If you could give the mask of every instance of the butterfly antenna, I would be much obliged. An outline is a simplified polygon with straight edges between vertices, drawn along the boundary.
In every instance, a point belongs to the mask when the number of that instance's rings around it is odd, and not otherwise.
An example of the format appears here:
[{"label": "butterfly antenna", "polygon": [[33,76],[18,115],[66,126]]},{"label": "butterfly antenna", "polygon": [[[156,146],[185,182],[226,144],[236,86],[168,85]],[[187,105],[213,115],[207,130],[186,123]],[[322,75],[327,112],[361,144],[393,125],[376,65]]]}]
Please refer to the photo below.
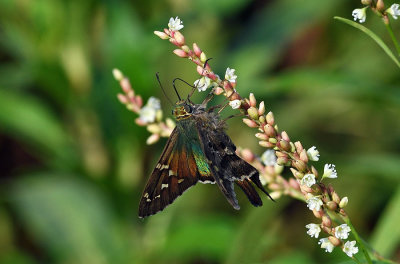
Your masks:
[{"label": "butterfly antenna", "polygon": [[[157,80],[161,89],[163,92],[165,96],[171,104],[173,107],[174,105],[174,104],[168,96],[164,89],[162,85],[159,77],[159,73],[157,71],[156,76]],[[179,98],[179,95],[178,96]]]}]

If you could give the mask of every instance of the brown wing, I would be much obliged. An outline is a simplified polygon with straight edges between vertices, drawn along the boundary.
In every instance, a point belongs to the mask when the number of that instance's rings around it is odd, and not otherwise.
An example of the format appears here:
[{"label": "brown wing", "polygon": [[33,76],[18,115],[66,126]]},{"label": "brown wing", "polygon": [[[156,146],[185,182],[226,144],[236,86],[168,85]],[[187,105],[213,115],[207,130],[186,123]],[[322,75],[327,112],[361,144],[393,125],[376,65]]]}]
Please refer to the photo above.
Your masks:
[{"label": "brown wing", "polygon": [[175,128],[167,142],[159,161],[150,176],[145,188],[139,204],[139,217],[142,218],[155,214],[163,209],[170,204],[187,189],[196,184],[199,179],[200,175],[198,171],[195,158],[191,146],[188,142],[185,142],[185,135],[180,134],[179,130]]}]

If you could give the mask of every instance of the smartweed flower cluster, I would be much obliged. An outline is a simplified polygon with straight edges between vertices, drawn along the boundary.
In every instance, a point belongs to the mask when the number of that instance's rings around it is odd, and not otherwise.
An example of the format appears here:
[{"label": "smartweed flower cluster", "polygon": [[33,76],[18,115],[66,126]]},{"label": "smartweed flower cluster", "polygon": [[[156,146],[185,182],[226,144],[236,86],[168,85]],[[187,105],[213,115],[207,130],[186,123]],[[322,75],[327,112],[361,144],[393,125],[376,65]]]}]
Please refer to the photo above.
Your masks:
[{"label": "smartweed flower cluster", "polygon": [[[259,130],[254,136],[259,140],[259,144],[268,149],[259,157],[248,149],[238,148],[237,153],[244,159],[258,169],[262,182],[272,191],[271,196],[276,199],[283,195],[289,196],[304,201],[308,209],[314,214],[316,221],[306,225],[306,233],[313,238],[319,239],[318,243],[322,249],[330,253],[338,247],[348,256],[359,262],[355,255],[359,252],[359,246],[368,264],[373,262],[344,209],[350,200],[346,197],[340,197],[331,184],[324,184],[325,179],[335,179],[339,177],[334,164],[325,164],[321,172],[311,163],[319,161],[320,153],[315,146],[304,148],[300,141],[292,141],[287,132],[279,130],[272,112],[267,112],[264,100],[258,104],[255,96],[252,92],[248,98],[242,98],[235,89],[238,77],[233,68],[227,68],[223,79],[213,72],[207,61],[207,56],[195,42],[191,49],[186,43],[185,38],[180,31],[184,26],[182,21],[177,17],[169,20],[168,27],[161,31],[154,31],[155,35],[165,40],[169,40],[176,48],[173,52],[179,57],[188,59],[196,64],[200,78],[193,83],[199,92],[210,90],[217,95],[224,95],[228,100],[227,105],[240,111],[244,116],[243,121],[247,126]],[[163,115],[157,98],[152,98],[143,106],[141,97],[135,94],[127,78],[118,70],[114,70],[114,76],[119,81],[124,94],[118,94],[118,99],[130,110],[140,115],[135,122],[147,128],[152,134],[147,141],[148,145],[154,143],[161,137],[168,137],[176,124],[170,119],[162,120]],[[365,22],[365,8],[353,12],[353,16],[362,22]],[[281,174],[285,166],[289,167],[293,177],[286,179]],[[391,10],[384,11],[395,17],[397,10],[395,5]]]}]

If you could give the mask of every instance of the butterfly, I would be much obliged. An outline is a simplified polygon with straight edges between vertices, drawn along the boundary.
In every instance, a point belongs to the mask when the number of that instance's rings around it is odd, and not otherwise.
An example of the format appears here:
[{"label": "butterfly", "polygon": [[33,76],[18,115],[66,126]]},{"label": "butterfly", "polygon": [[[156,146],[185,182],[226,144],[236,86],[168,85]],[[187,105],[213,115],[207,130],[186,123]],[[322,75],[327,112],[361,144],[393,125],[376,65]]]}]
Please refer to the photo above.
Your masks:
[{"label": "butterfly", "polygon": [[236,147],[226,132],[226,122],[220,119],[219,113],[215,112],[215,107],[207,108],[207,104],[215,94],[210,93],[201,104],[195,104],[189,100],[193,90],[186,100],[181,100],[178,93],[178,100],[172,112],[176,120],[176,126],[166,144],[159,160],[151,174],[143,192],[139,205],[139,217],[144,218],[157,213],[161,211],[175,200],[180,195],[198,182],[216,184],[234,209],[240,209],[234,188],[234,184],[238,185],[246,195],[250,202],[255,206],[261,206],[263,203],[253,184],[261,190],[272,199],[260,182],[258,170],[236,155]]}]

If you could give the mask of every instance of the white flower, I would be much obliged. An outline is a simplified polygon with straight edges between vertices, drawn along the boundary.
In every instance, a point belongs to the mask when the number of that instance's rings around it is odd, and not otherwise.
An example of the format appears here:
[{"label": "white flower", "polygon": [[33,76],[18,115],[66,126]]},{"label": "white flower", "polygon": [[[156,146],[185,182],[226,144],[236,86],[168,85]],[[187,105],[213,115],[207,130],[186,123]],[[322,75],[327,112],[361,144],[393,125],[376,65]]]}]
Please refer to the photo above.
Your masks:
[{"label": "white flower", "polygon": [[233,100],[229,102],[229,105],[234,109],[238,109],[241,105],[241,101],[237,99],[235,100]]},{"label": "white flower", "polygon": [[335,167],[335,165],[333,164],[325,164],[324,168],[324,172],[322,178],[337,178],[337,173]]},{"label": "white flower", "polygon": [[310,187],[316,183],[315,176],[314,174],[307,174],[301,179],[300,183],[303,185],[307,185],[305,186]]},{"label": "white flower", "polygon": [[229,81],[230,82],[236,82],[237,75],[234,74],[235,70],[236,69],[230,69],[229,66],[226,70],[225,77],[225,79]]},{"label": "white flower", "polygon": [[274,150],[270,149],[268,149],[262,154],[261,159],[263,163],[267,166],[273,166],[275,165],[277,160],[276,155]]},{"label": "white flower", "polygon": [[309,159],[313,161],[317,161],[319,160],[319,156],[320,156],[319,152],[316,148],[315,146],[312,147],[307,150],[307,155]]},{"label": "white flower", "polygon": [[366,9],[367,7],[360,9],[354,9],[352,13],[353,18],[354,16],[354,21],[357,21],[357,18],[361,24],[362,23],[365,22],[366,18]]},{"label": "white flower", "polygon": [[306,226],[307,230],[308,228],[307,234],[311,236],[312,237],[318,238],[320,231],[321,233],[321,229],[320,226],[317,224],[312,223],[307,225]]},{"label": "white flower", "polygon": [[194,82],[194,86],[198,89],[199,92],[204,91],[210,86],[211,82],[210,78],[209,78],[205,76],[203,76],[203,77],[199,79]]},{"label": "white flower", "polygon": [[140,110],[139,114],[140,116],[139,117],[143,122],[150,123],[154,122],[156,118],[157,112],[157,110],[161,109],[160,100],[154,97],[150,97],[147,102],[145,106]]},{"label": "white flower", "polygon": [[175,19],[172,17],[171,17],[168,24],[169,30],[174,31],[178,31],[184,27],[182,23],[183,23],[177,16]]},{"label": "white flower", "polygon": [[143,122],[150,123],[154,122],[156,117],[156,109],[153,108],[148,106],[145,106],[140,110],[139,115],[140,115],[139,117]]},{"label": "white flower", "polygon": [[323,238],[319,240],[318,244],[320,244],[322,249],[323,247],[325,250],[325,252],[327,252],[331,253],[333,251],[334,245],[330,242],[328,238]]},{"label": "white flower", "polygon": [[314,210],[319,211],[321,207],[323,204],[322,200],[318,197],[314,197],[316,196],[312,197],[306,200],[307,204],[307,206],[310,210]]},{"label": "white flower", "polygon": [[394,19],[395,19],[399,18],[396,16],[400,16],[399,4],[392,4],[391,7],[386,10],[387,13],[391,14]]},{"label": "white flower", "polygon": [[147,106],[154,108],[156,110],[161,109],[160,99],[159,101],[159,99],[154,97],[150,97],[147,102],[146,105]]},{"label": "white flower", "polygon": [[357,241],[348,241],[344,244],[343,248],[343,252],[344,252],[350,257],[351,257],[355,254],[358,253],[358,247],[355,246],[356,242]]},{"label": "white flower", "polygon": [[342,225],[336,227],[335,230],[335,236],[340,239],[347,239],[349,235],[350,230],[351,231],[350,227],[346,224],[342,224]]}]

